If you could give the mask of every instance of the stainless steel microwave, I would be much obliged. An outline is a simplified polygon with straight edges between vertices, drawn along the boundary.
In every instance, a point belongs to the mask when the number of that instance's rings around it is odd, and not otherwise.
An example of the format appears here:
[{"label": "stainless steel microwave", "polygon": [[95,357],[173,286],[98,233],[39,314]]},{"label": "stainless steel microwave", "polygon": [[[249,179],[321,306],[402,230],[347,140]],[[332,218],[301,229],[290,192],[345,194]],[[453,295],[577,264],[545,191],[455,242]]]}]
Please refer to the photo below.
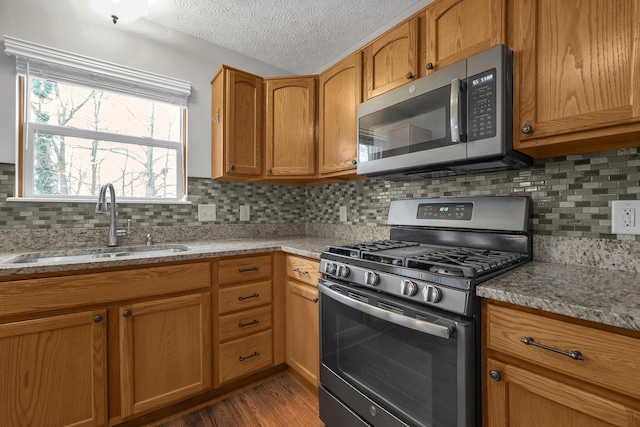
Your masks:
[{"label": "stainless steel microwave", "polygon": [[408,180],[524,168],[532,165],[531,158],[512,149],[512,53],[505,45],[499,45],[454,64],[360,104],[357,110],[357,121],[358,131],[357,174],[371,176],[382,176],[391,180]]}]

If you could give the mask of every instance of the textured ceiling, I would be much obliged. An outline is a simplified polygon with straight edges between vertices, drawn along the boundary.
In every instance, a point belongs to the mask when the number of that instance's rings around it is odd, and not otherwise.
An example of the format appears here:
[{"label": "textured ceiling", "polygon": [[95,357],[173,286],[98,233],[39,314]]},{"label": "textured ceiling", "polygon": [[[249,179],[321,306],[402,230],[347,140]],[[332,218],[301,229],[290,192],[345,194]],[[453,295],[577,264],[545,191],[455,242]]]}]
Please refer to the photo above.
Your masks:
[{"label": "textured ceiling", "polygon": [[153,0],[147,20],[203,39],[297,74],[307,74],[319,71],[321,67],[335,60],[348,49],[372,34],[407,9],[421,1],[417,0],[197,0]]}]

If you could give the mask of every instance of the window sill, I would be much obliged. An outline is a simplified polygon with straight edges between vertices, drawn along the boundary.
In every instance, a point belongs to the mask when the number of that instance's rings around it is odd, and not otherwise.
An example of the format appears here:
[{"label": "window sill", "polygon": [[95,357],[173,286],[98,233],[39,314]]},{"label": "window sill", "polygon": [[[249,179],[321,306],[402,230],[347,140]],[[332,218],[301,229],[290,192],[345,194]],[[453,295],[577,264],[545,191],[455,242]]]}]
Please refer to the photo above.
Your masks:
[{"label": "window sill", "polygon": [[[93,198],[49,198],[45,197],[41,198],[8,197],[5,201],[10,202],[45,203],[86,203],[95,204],[97,201],[97,196]],[[116,203],[123,205],[126,204],[137,204],[172,205],[191,205],[193,202],[186,200],[169,200],[147,199],[120,199],[116,198]],[[108,197],[107,200],[109,202]]]}]

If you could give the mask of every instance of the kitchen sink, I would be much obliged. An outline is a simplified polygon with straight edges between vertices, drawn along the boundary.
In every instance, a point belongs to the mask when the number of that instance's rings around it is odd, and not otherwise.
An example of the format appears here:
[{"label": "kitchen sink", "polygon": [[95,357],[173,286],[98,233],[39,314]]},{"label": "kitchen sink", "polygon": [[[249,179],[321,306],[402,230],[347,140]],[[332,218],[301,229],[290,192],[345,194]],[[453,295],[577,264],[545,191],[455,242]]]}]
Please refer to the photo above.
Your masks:
[{"label": "kitchen sink", "polygon": [[53,251],[21,254],[3,261],[3,264],[49,263],[57,263],[89,261],[104,259],[108,259],[132,257],[151,257],[167,255],[189,251],[190,247],[183,245],[160,245],[152,247],[147,246],[141,247],[130,247],[116,248],[100,250],[93,249],[84,251],[80,250],[68,251]]}]

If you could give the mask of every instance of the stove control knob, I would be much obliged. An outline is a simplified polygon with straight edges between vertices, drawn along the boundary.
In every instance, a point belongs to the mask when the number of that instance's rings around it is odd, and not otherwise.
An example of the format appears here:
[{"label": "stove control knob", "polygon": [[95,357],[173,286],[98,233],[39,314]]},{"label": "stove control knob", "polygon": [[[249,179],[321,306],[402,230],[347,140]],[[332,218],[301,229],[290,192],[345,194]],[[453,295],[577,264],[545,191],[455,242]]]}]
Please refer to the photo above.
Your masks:
[{"label": "stove control knob", "polygon": [[378,274],[372,271],[366,271],[365,274],[365,284],[368,285],[373,286],[377,286],[379,283],[380,278]]},{"label": "stove control knob", "polygon": [[440,290],[434,286],[430,285],[428,285],[423,288],[422,292],[423,298],[425,302],[436,303],[441,300],[442,296],[442,294]]},{"label": "stove control knob", "polygon": [[409,280],[402,280],[401,285],[401,294],[407,296],[413,296],[417,294],[418,290],[418,286],[413,282]]},{"label": "stove control knob", "polygon": [[340,265],[338,268],[337,273],[337,275],[343,278],[347,278],[349,276],[350,272],[350,268],[344,265]]},{"label": "stove control knob", "polygon": [[336,273],[337,267],[338,266],[334,263],[328,262],[325,266],[325,273],[332,275]]}]

